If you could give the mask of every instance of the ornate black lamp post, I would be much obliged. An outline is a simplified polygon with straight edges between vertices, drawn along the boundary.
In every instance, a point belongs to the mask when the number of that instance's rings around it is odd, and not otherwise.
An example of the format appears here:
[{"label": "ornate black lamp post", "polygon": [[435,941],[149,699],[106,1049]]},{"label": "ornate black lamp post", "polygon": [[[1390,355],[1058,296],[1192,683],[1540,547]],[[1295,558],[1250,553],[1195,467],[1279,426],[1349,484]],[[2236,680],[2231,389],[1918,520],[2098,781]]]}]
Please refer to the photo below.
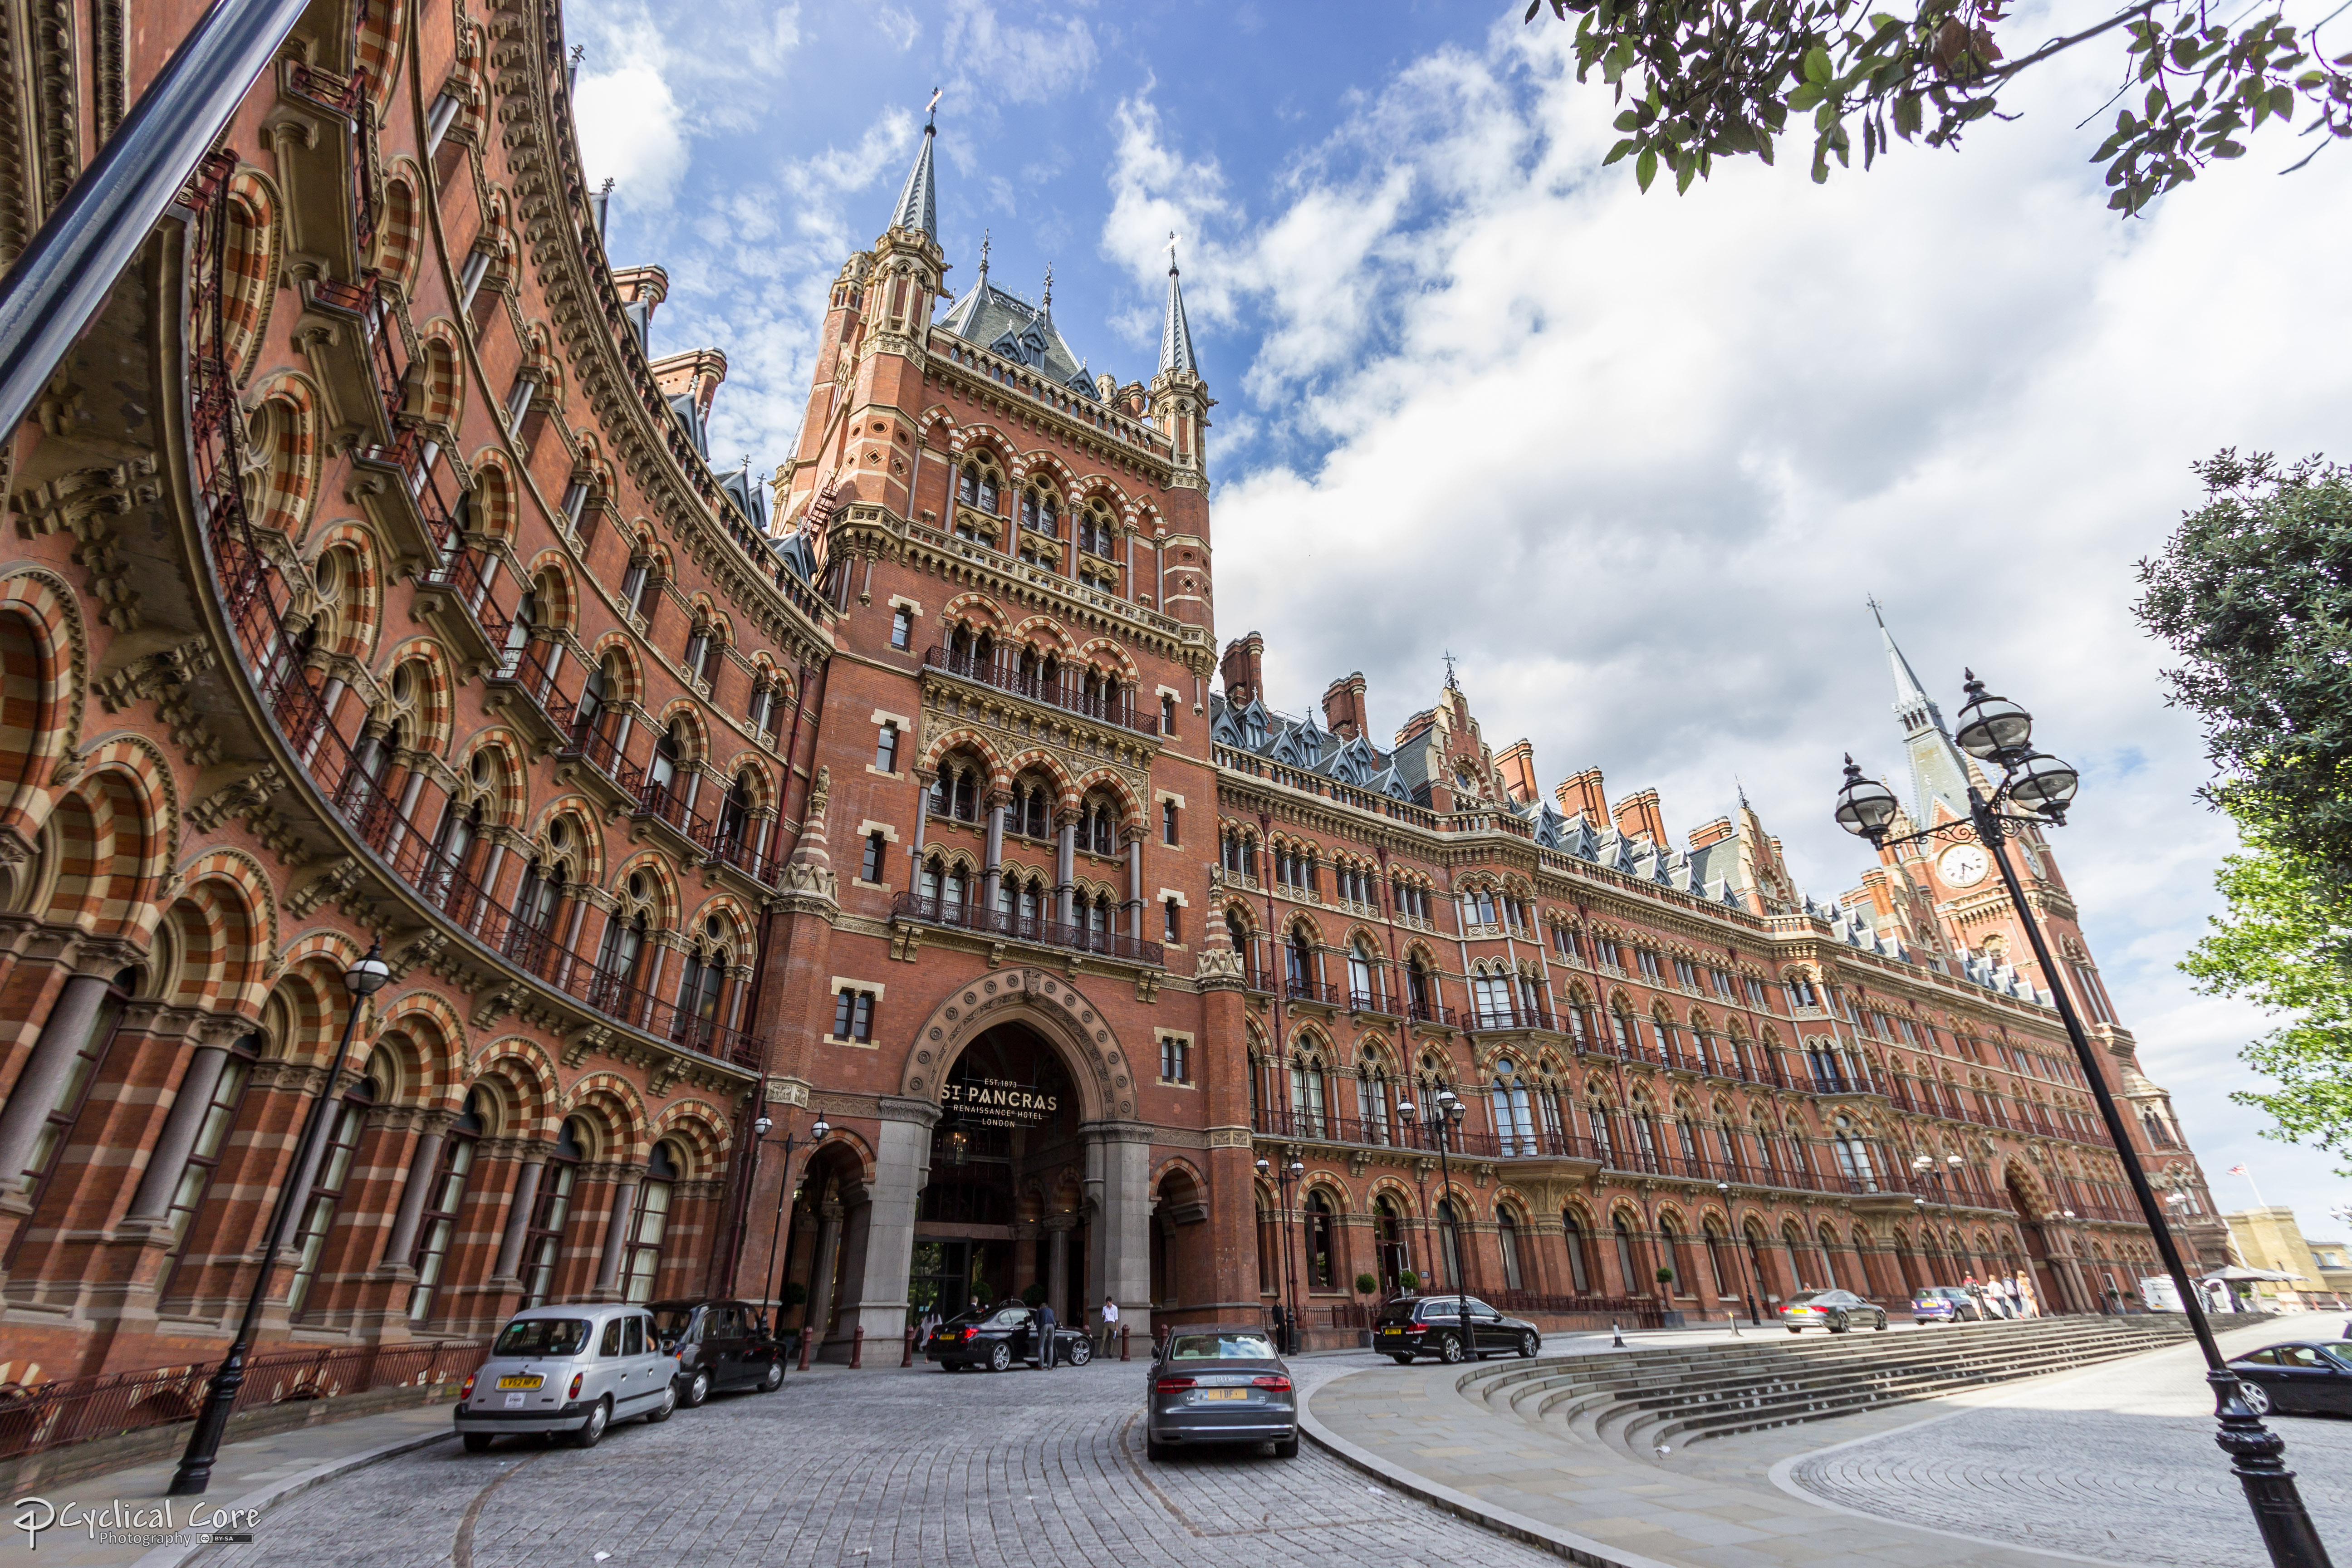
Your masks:
[{"label": "ornate black lamp post", "polygon": [[1304,1176],[1304,1163],[1295,1158],[1285,1165],[1277,1166],[1264,1157],[1255,1163],[1261,1176],[1271,1174],[1277,1180],[1278,1198],[1284,1218],[1280,1227],[1284,1287],[1280,1339],[1283,1354],[1297,1354],[1301,1343],[1288,1224],[1292,1187]]},{"label": "ornate black lamp post", "polygon": [[[1436,1142],[1441,1158],[1441,1200],[1452,1214],[1452,1194],[1447,1150],[1449,1132],[1459,1126],[1466,1111],[1466,1104],[1449,1088],[1440,1088],[1426,1113],[1420,1113],[1411,1100],[1399,1100],[1398,1113],[1408,1120],[1417,1117]],[[1465,1268],[1466,1247],[1457,1215],[1452,1232],[1455,1244],[1454,1287],[1456,1294],[1460,1344],[1465,1355],[1475,1359],[1476,1352],[1467,1302],[1467,1283]],[[1441,1222],[1441,1238],[1445,1228]]]},{"label": "ornate black lamp post", "polygon": [[[775,1325],[781,1331],[783,1304],[781,1298],[782,1280],[775,1272],[781,1268],[781,1230],[792,1190],[790,1162],[798,1143],[790,1132],[781,1142],[784,1163],[775,1218],[772,1226],[769,1279],[763,1279],[763,1295],[774,1303]],[[755,1181],[759,1148],[772,1141],[767,1136],[774,1122],[763,1113],[753,1121],[752,1177]],[[824,1141],[831,1129],[821,1114],[809,1129],[809,1143],[813,1146]],[[775,1290],[771,1294],[767,1289],[770,1278],[775,1281]]]},{"label": "ornate black lamp post", "polygon": [[[1752,1326],[1760,1326],[1760,1289],[1756,1279],[1750,1259],[1747,1256],[1745,1233],[1737,1233],[1738,1240],[1728,1236],[1725,1238],[1740,1258],[1742,1275],[1747,1285]],[[1730,1187],[1727,1182],[1718,1181],[1716,1188],[1724,1205],[1727,1228],[1735,1225]]]},{"label": "ornate black lamp post", "polygon": [[331,1107],[340,1096],[343,1068],[365,999],[379,990],[393,977],[377,942],[342,976],[351,1000],[346,1025],[322,1089],[308,1109],[292,1164],[279,1190],[265,1236],[258,1270],[234,1342],[208,1384],[206,1399],[167,1491],[172,1496],[203,1496],[246,1374],[246,1366],[291,1216],[304,1196],[304,1179],[316,1160]]},{"label": "ornate black lamp post", "polygon": [[1961,750],[2004,774],[1989,800],[1970,783],[1968,817],[1890,837],[1901,804],[1884,784],[1864,777],[1849,753],[1834,814],[1840,825],[1882,850],[1892,845],[1935,839],[1980,843],[1991,859],[2032,948],[2118,1158],[2207,1363],[2221,1428],[2216,1442],[2231,1458],[2273,1564],[2280,1568],[2328,1568],[2329,1559],[2283,1458],[2284,1444],[2248,1405],[2212,1334],[2159,1202],[2130,1142],[2128,1125],[2116,1100],[2004,846],[2029,826],[2062,826],[2079,781],[2074,769],[2031,746],[2032,717],[2018,704],[1988,693],[1971,671],[1964,671],[1967,703],[1959,713],[1955,740]]}]

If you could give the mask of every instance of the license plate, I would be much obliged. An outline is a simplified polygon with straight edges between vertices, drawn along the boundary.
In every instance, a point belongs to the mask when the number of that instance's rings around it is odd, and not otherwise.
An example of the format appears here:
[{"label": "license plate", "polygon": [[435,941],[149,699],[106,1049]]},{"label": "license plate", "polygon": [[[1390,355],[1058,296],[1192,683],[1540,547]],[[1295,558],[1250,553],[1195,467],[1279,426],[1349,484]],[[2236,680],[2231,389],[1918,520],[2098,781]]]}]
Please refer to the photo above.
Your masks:
[{"label": "license plate", "polygon": [[1382,1331],[1383,1337],[1393,1338],[1402,1337],[1404,1331],[1401,1328],[1390,1328]]},{"label": "license plate", "polygon": [[516,1389],[522,1390],[536,1390],[543,1385],[543,1377],[537,1375],[507,1375],[499,1378],[497,1386],[501,1390]]},{"label": "license plate", "polygon": [[1197,1397],[1202,1400],[1241,1400],[1248,1398],[1248,1390],[1236,1388],[1227,1389],[1208,1389],[1199,1391]]}]

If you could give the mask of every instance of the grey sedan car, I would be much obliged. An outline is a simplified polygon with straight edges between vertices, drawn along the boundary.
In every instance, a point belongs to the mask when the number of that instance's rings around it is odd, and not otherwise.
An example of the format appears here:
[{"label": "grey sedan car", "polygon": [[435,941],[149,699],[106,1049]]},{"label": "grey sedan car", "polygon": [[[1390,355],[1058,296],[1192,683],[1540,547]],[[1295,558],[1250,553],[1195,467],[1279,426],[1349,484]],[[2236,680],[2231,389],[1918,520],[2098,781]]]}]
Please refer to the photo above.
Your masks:
[{"label": "grey sedan car", "polygon": [[1147,1454],[1154,1461],[1169,1458],[1176,1448],[1205,1445],[1273,1442],[1276,1458],[1294,1458],[1298,1450],[1297,1403],[1294,1383],[1269,1334],[1260,1327],[1185,1327],[1174,1329],[1163,1340],[1150,1369],[1146,1416]]}]

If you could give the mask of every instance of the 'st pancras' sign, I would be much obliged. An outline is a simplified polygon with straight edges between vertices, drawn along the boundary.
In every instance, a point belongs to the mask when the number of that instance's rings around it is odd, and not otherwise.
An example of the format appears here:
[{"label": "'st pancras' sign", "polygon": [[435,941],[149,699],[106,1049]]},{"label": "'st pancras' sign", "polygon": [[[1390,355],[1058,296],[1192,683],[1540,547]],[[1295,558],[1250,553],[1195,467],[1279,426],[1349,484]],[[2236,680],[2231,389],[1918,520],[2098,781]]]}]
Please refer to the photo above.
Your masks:
[{"label": "'st pancras' sign", "polygon": [[943,1084],[940,1098],[943,1108],[960,1113],[965,1120],[982,1125],[1030,1125],[1048,1121],[1058,1110],[1058,1097],[1011,1080],[985,1078],[956,1078]]}]

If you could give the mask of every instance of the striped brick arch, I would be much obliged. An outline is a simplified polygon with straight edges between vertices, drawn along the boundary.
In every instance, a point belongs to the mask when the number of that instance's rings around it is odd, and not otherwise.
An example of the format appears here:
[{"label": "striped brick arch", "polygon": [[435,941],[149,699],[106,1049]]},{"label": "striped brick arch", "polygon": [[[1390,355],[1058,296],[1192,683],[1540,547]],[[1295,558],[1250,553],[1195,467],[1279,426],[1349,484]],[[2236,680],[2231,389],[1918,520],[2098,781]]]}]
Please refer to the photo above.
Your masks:
[{"label": "striped brick arch", "polygon": [[77,599],[62,581],[45,572],[24,570],[0,580],[0,828],[11,828],[30,844],[52,799],[46,789],[58,763],[77,748],[83,705],[86,637]]},{"label": "striped brick arch", "polygon": [[222,348],[235,381],[241,385],[252,374],[278,289],[279,258],[278,201],[268,178],[250,166],[238,169],[228,183],[220,285]]},{"label": "striped brick arch", "polygon": [[563,1116],[579,1116],[597,1135],[596,1159],[641,1163],[649,1158],[652,1142],[651,1122],[638,1089],[625,1079],[610,1072],[596,1072],[583,1078],[573,1085],[562,1104]]},{"label": "striped brick arch", "polygon": [[543,1046],[524,1037],[512,1036],[488,1043],[472,1059],[467,1069],[476,1083],[493,1083],[509,1120],[500,1131],[518,1138],[553,1139],[558,1135],[563,1113],[557,1067]]}]

